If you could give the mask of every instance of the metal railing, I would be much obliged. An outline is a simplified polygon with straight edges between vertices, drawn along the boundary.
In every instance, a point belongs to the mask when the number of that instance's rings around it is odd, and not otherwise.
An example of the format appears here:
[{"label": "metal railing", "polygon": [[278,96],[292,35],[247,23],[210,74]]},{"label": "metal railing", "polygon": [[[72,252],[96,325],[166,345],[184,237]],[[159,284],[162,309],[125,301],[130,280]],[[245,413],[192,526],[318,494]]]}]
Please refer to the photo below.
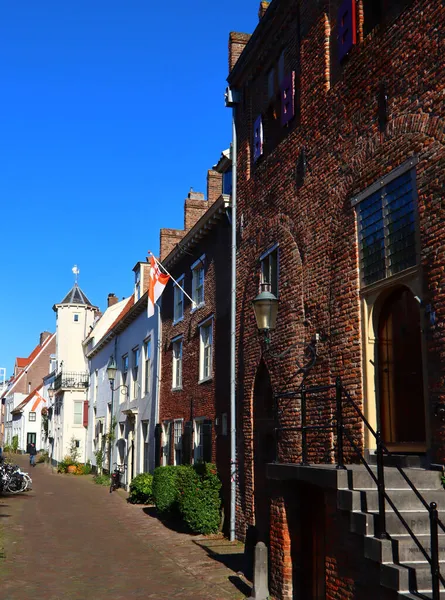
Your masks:
[{"label": "metal railing", "polygon": [[87,388],[89,384],[89,376],[88,372],[61,371],[55,378],[54,383],[54,390],[70,388]]},{"label": "metal railing", "polygon": [[[337,469],[345,469],[345,461],[344,442],[346,438],[354,452],[358,457],[377,486],[378,502],[378,514],[375,532],[375,537],[382,539],[391,539],[387,532],[386,523],[385,500],[392,509],[430,566],[432,582],[432,600],[440,600],[440,582],[445,588],[445,580],[440,571],[439,558],[439,528],[445,533],[445,527],[439,516],[436,502],[427,502],[402,468],[396,464],[395,467],[429,514],[431,552],[428,552],[406,521],[388,494],[385,488],[385,472],[384,457],[392,455],[382,440],[381,431],[373,428],[364,415],[338,377],[333,385],[307,387],[303,384],[297,392],[281,392],[275,395],[275,402],[277,406],[279,398],[291,399],[299,396],[301,400],[301,426],[278,427],[278,422],[275,429],[276,433],[276,460],[278,457],[279,433],[286,431],[295,431],[301,433],[301,465],[309,465],[308,442],[308,433],[313,432],[331,431],[336,434],[336,462]],[[374,472],[344,421],[344,406],[345,402],[353,409],[376,441],[376,451],[377,473]],[[335,390],[335,407],[333,416],[328,423],[321,425],[308,425],[307,404],[308,397],[312,394],[328,393]]]}]

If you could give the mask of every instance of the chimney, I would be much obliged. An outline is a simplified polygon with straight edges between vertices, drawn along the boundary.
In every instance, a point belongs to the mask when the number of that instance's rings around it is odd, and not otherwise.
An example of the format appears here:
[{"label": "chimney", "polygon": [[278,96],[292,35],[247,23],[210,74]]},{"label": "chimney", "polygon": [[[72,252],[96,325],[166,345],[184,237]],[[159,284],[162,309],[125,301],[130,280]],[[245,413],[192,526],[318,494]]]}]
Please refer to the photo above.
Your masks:
[{"label": "chimney", "polygon": [[107,307],[113,306],[119,302],[118,298],[116,297],[114,293],[109,293],[107,299]]},{"label": "chimney", "polygon": [[185,201],[184,206],[184,229],[186,234],[191,229],[205,212],[206,212],[209,205],[205,199],[203,193],[190,191]]},{"label": "chimney", "polygon": [[244,48],[248,42],[251,36],[248,34],[236,32],[230,32],[229,37],[229,73],[231,72],[242,52]]},{"label": "chimney", "polygon": [[151,263],[147,262],[146,263],[142,263],[140,264],[141,274],[142,284],[141,295],[148,291],[149,284],[150,268],[150,264]]},{"label": "chimney", "polygon": [[208,205],[210,206],[221,196],[222,192],[222,174],[214,170],[208,170],[207,175],[207,195]]},{"label": "chimney", "polygon": [[267,1],[261,1],[259,7],[258,16],[259,20],[261,20],[265,13],[269,5],[269,2]]},{"label": "chimney", "polygon": [[163,261],[170,252],[174,249],[178,242],[182,239],[185,234],[184,230],[170,229],[164,229],[166,228],[160,230],[160,260]]},{"label": "chimney", "polygon": [[50,332],[45,331],[40,334],[40,339],[39,344],[41,347],[44,343],[46,339],[52,335]]}]

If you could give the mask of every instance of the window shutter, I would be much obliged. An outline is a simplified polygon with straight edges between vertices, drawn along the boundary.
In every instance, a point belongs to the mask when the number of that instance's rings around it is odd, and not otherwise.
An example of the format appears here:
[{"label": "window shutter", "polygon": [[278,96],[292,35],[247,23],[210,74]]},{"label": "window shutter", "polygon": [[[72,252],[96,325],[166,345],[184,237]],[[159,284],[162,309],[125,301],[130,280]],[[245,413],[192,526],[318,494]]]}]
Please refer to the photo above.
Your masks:
[{"label": "window shutter", "polygon": [[295,111],[294,107],[295,87],[295,73],[293,70],[290,74],[284,77],[280,87],[281,99],[281,122],[282,126],[286,125],[294,117]]},{"label": "window shutter", "polygon": [[203,462],[212,462],[212,420],[204,420],[202,427],[203,449]]},{"label": "window shutter", "polygon": [[88,427],[88,401],[84,401],[83,406],[83,425],[84,427]]},{"label": "window shutter", "polygon": [[253,157],[255,162],[263,153],[263,128],[262,119],[261,115],[256,118],[254,123],[253,140]]},{"label": "window shutter", "polygon": [[193,424],[190,420],[184,423],[184,428],[182,436],[182,464],[191,464],[192,452],[192,442]]},{"label": "window shutter", "polygon": [[160,465],[161,451],[161,425],[156,423],[154,435],[155,441],[155,467],[161,466]]},{"label": "window shutter", "polygon": [[356,13],[355,0],[342,0],[338,14],[338,23],[337,27],[338,31],[338,53],[339,61],[342,61],[356,42]]}]

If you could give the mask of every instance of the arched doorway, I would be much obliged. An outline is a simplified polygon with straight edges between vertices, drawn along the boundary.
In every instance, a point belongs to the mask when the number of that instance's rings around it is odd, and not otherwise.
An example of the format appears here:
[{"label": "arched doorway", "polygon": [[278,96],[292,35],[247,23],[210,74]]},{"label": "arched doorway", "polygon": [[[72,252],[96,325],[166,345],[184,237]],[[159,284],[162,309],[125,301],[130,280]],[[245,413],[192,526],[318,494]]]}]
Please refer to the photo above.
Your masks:
[{"label": "arched doorway", "polygon": [[384,441],[400,450],[415,451],[424,449],[426,439],[423,376],[421,341],[421,328],[419,304],[410,290],[404,286],[393,291],[386,299],[381,309],[378,324],[378,353],[379,403],[382,433]]},{"label": "arched doorway", "polygon": [[274,419],[273,404],[273,393],[269,374],[264,363],[261,363],[256,376],[254,390],[253,408],[254,422],[254,497],[255,513],[256,541],[263,541],[269,548],[270,534],[270,483],[266,476],[266,464],[275,461]]}]

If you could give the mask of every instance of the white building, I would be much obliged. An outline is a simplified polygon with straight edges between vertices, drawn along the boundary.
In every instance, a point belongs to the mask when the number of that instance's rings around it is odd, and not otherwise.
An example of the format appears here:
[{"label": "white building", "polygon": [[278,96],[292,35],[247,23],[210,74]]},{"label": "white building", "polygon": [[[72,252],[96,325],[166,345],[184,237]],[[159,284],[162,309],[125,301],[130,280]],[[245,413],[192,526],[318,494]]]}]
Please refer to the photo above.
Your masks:
[{"label": "white building", "polygon": [[44,449],[44,438],[42,435],[42,411],[47,410],[47,402],[42,394],[43,382],[27,396],[14,408],[10,410],[11,418],[12,437],[17,436],[19,449],[26,452],[29,443],[34,443],[38,451]]},{"label": "white building", "polygon": [[99,309],[92,304],[76,283],[61,302],[54,305],[53,309],[56,313],[56,352],[57,368],[53,385],[53,397],[50,404],[50,410],[49,435],[51,443],[51,456],[53,463],[58,463],[69,453],[70,445],[74,442],[78,451],[78,460],[84,463],[86,455],[86,434],[88,422],[88,365],[83,351],[82,342],[89,333]]},{"label": "white building", "polygon": [[[147,295],[149,267],[148,263],[139,263],[134,267],[135,285],[133,295],[121,302],[109,297],[109,306],[84,342],[85,352],[89,362],[90,390],[89,427],[88,432],[87,455],[96,466],[96,454],[99,449],[104,449],[104,467],[108,468],[108,449],[103,435],[109,433],[113,415],[115,420],[114,439],[111,448],[111,467],[116,462],[127,466],[125,482],[128,486],[134,476],[142,472],[148,472],[154,470],[154,428],[158,418],[158,366],[159,362],[158,333],[158,314],[148,319],[147,314]],[[112,356],[118,369],[112,391],[107,373],[107,367]]]}]

